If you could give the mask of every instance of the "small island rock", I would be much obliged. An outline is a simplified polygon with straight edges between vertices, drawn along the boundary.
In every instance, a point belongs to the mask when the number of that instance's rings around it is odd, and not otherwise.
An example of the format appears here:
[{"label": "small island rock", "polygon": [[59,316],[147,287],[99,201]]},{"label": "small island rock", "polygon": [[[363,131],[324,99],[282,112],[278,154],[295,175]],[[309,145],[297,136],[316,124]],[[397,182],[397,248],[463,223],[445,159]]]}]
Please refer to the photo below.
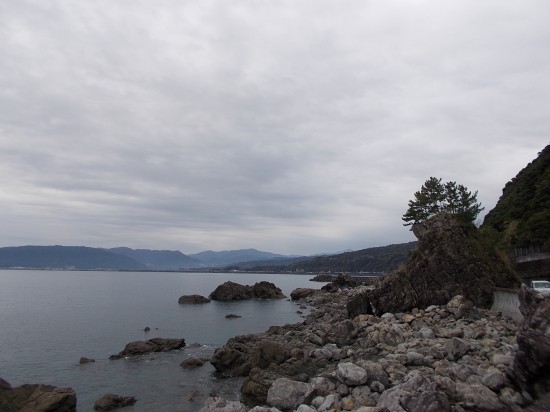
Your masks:
[{"label": "small island rock", "polygon": [[124,349],[124,350],[115,355],[110,356],[110,359],[119,359],[125,357],[141,355],[153,352],[161,352],[179,349],[185,346],[185,339],[174,339],[154,338],[146,341],[136,341],[128,343]]},{"label": "small island rock", "polygon": [[273,283],[264,281],[256,283],[252,286],[239,284],[231,281],[228,281],[219,286],[210,294],[209,299],[221,301],[242,300],[255,298],[264,299],[281,299],[285,297],[280,288],[276,287]]},{"label": "small island rock", "polygon": [[95,362],[95,360],[93,359],[88,358],[84,357],[81,357],[79,361],[79,364],[86,364]]},{"label": "small island rock", "polygon": [[211,302],[211,300],[201,295],[195,294],[191,295],[184,295],[179,298],[178,303],[181,304],[203,304]]},{"label": "small island rock", "polygon": [[115,409],[121,408],[127,406],[133,405],[136,403],[137,399],[131,396],[125,397],[119,395],[113,394],[106,394],[101,398],[96,401],[94,405],[94,410],[99,411],[109,411]]}]

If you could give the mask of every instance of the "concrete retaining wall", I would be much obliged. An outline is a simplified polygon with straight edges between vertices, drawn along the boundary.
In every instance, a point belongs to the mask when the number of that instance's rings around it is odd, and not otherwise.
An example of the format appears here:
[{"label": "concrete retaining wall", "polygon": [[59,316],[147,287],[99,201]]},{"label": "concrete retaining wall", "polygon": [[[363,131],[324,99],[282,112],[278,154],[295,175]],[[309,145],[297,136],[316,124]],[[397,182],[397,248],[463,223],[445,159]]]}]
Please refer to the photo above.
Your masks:
[{"label": "concrete retaining wall", "polygon": [[494,298],[493,307],[492,305],[491,310],[500,312],[518,322],[522,322],[523,316],[519,309],[518,289],[512,289],[496,288],[493,292]]}]

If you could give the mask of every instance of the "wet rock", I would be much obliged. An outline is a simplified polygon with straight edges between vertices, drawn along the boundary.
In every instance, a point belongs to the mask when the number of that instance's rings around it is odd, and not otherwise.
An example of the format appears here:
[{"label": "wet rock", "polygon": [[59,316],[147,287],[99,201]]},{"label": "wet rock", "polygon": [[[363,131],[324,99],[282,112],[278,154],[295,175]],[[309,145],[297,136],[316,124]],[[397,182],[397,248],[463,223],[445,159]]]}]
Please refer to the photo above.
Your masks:
[{"label": "wet rock", "polygon": [[179,349],[185,346],[185,339],[176,339],[154,338],[146,341],[136,341],[128,343],[125,347],[124,350],[115,355],[110,356],[110,359],[119,359],[125,357],[137,356],[153,352],[161,352]]},{"label": "wet rock", "polygon": [[224,317],[227,319],[234,319],[241,318],[242,316],[235,314],[228,314]]},{"label": "wet rock", "polygon": [[193,295],[184,295],[179,298],[178,301],[179,304],[203,304],[211,302],[211,300],[201,295],[195,294],[191,294]]},{"label": "wet rock", "polygon": [[124,407],[133,405],[137,402],[136,398],[130,396],[126,397],[114,394],[106,394],[101,398],[97,400],[94,404],[94,410],[99,411],[108,411]]},{"label": "wet rock", "polygon": [[150,332],[151,328],[150,330],[150,326],[149,328],[148,326],[144,328],[144,332]]},{"label": "wet rock", "polygon": [[84,357],[81,357],[79,361],[79,364],[83,365],[84,364],[93,363],[96,361],[93,359],[88,358]]},{"label": "wet rock", "polygon": [[209,359],[210,358],[191,357],[186,359],[180,363],[180,366],[187,369],[194,369],[200,367],[202,367]]},{"label": "wet rock", "polygon": [[69,388],[61,388],[49,385],[33,384],[22,385],[18,387],[12,388],[10,384],[4,380],[0,379],[0,411],[13,412],[19,411],[24,412],[75,412],[77,402],[76,395],[73,389]]}]

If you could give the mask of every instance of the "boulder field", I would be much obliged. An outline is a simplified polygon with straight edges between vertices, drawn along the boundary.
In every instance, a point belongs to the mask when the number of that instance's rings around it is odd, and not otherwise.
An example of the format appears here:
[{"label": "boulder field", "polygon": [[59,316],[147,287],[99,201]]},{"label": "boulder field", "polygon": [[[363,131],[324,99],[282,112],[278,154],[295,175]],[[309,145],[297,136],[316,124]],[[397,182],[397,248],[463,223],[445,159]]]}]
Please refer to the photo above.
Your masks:
[{"label": "boulder field", "polygon": [[462,296],[455,296],[446,304],[396,313],[386,313],[381,316],[362,314],[350,318],[346,305],[359,293],[366,293],[365,286],[331,293],[323,290],[301,291],[299,303],[308,305],[313,309],[302,323],[271,327],[266,333],[233,337],[213,354],[211,362],[221,375],[246,377],[241,389],[243,402],[232,402],[217,398],[209,398],[201,411],[244,411],[265,412],[288,411],[311,412],[334,411],[380,412],[387,411],[495,411],[548,410],[546,400],[549,388],[548,361],[550,354],[550,328],[534,327],[535,323],[547,325],[550,301],[524,287],[519,294],[525,321],[520,325],[500,313],[478,308]]}]

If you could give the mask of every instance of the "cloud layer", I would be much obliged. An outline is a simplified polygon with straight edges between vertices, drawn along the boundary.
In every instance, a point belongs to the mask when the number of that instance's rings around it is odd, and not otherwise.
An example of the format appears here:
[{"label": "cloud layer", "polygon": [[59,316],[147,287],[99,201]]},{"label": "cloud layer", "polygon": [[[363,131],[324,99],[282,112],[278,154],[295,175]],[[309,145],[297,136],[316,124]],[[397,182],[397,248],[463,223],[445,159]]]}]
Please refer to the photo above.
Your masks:
[{"label": "cloud layer", "polygon": [[185,253],[251,247],[275,252],[303,254],[361,248],[413,240],[401,221],[408,200],[430,175],[456,181],[480,192],[478,197],[489,211],[497,201],[503,186],[549,142],[550,48],[550,4],[545,1],[500,2],[496,1],[278,1],[113,1],[78,2],[22,0],[0,4],[0,203],[1,246],[29,244],[71,244],[178,249]]}]

